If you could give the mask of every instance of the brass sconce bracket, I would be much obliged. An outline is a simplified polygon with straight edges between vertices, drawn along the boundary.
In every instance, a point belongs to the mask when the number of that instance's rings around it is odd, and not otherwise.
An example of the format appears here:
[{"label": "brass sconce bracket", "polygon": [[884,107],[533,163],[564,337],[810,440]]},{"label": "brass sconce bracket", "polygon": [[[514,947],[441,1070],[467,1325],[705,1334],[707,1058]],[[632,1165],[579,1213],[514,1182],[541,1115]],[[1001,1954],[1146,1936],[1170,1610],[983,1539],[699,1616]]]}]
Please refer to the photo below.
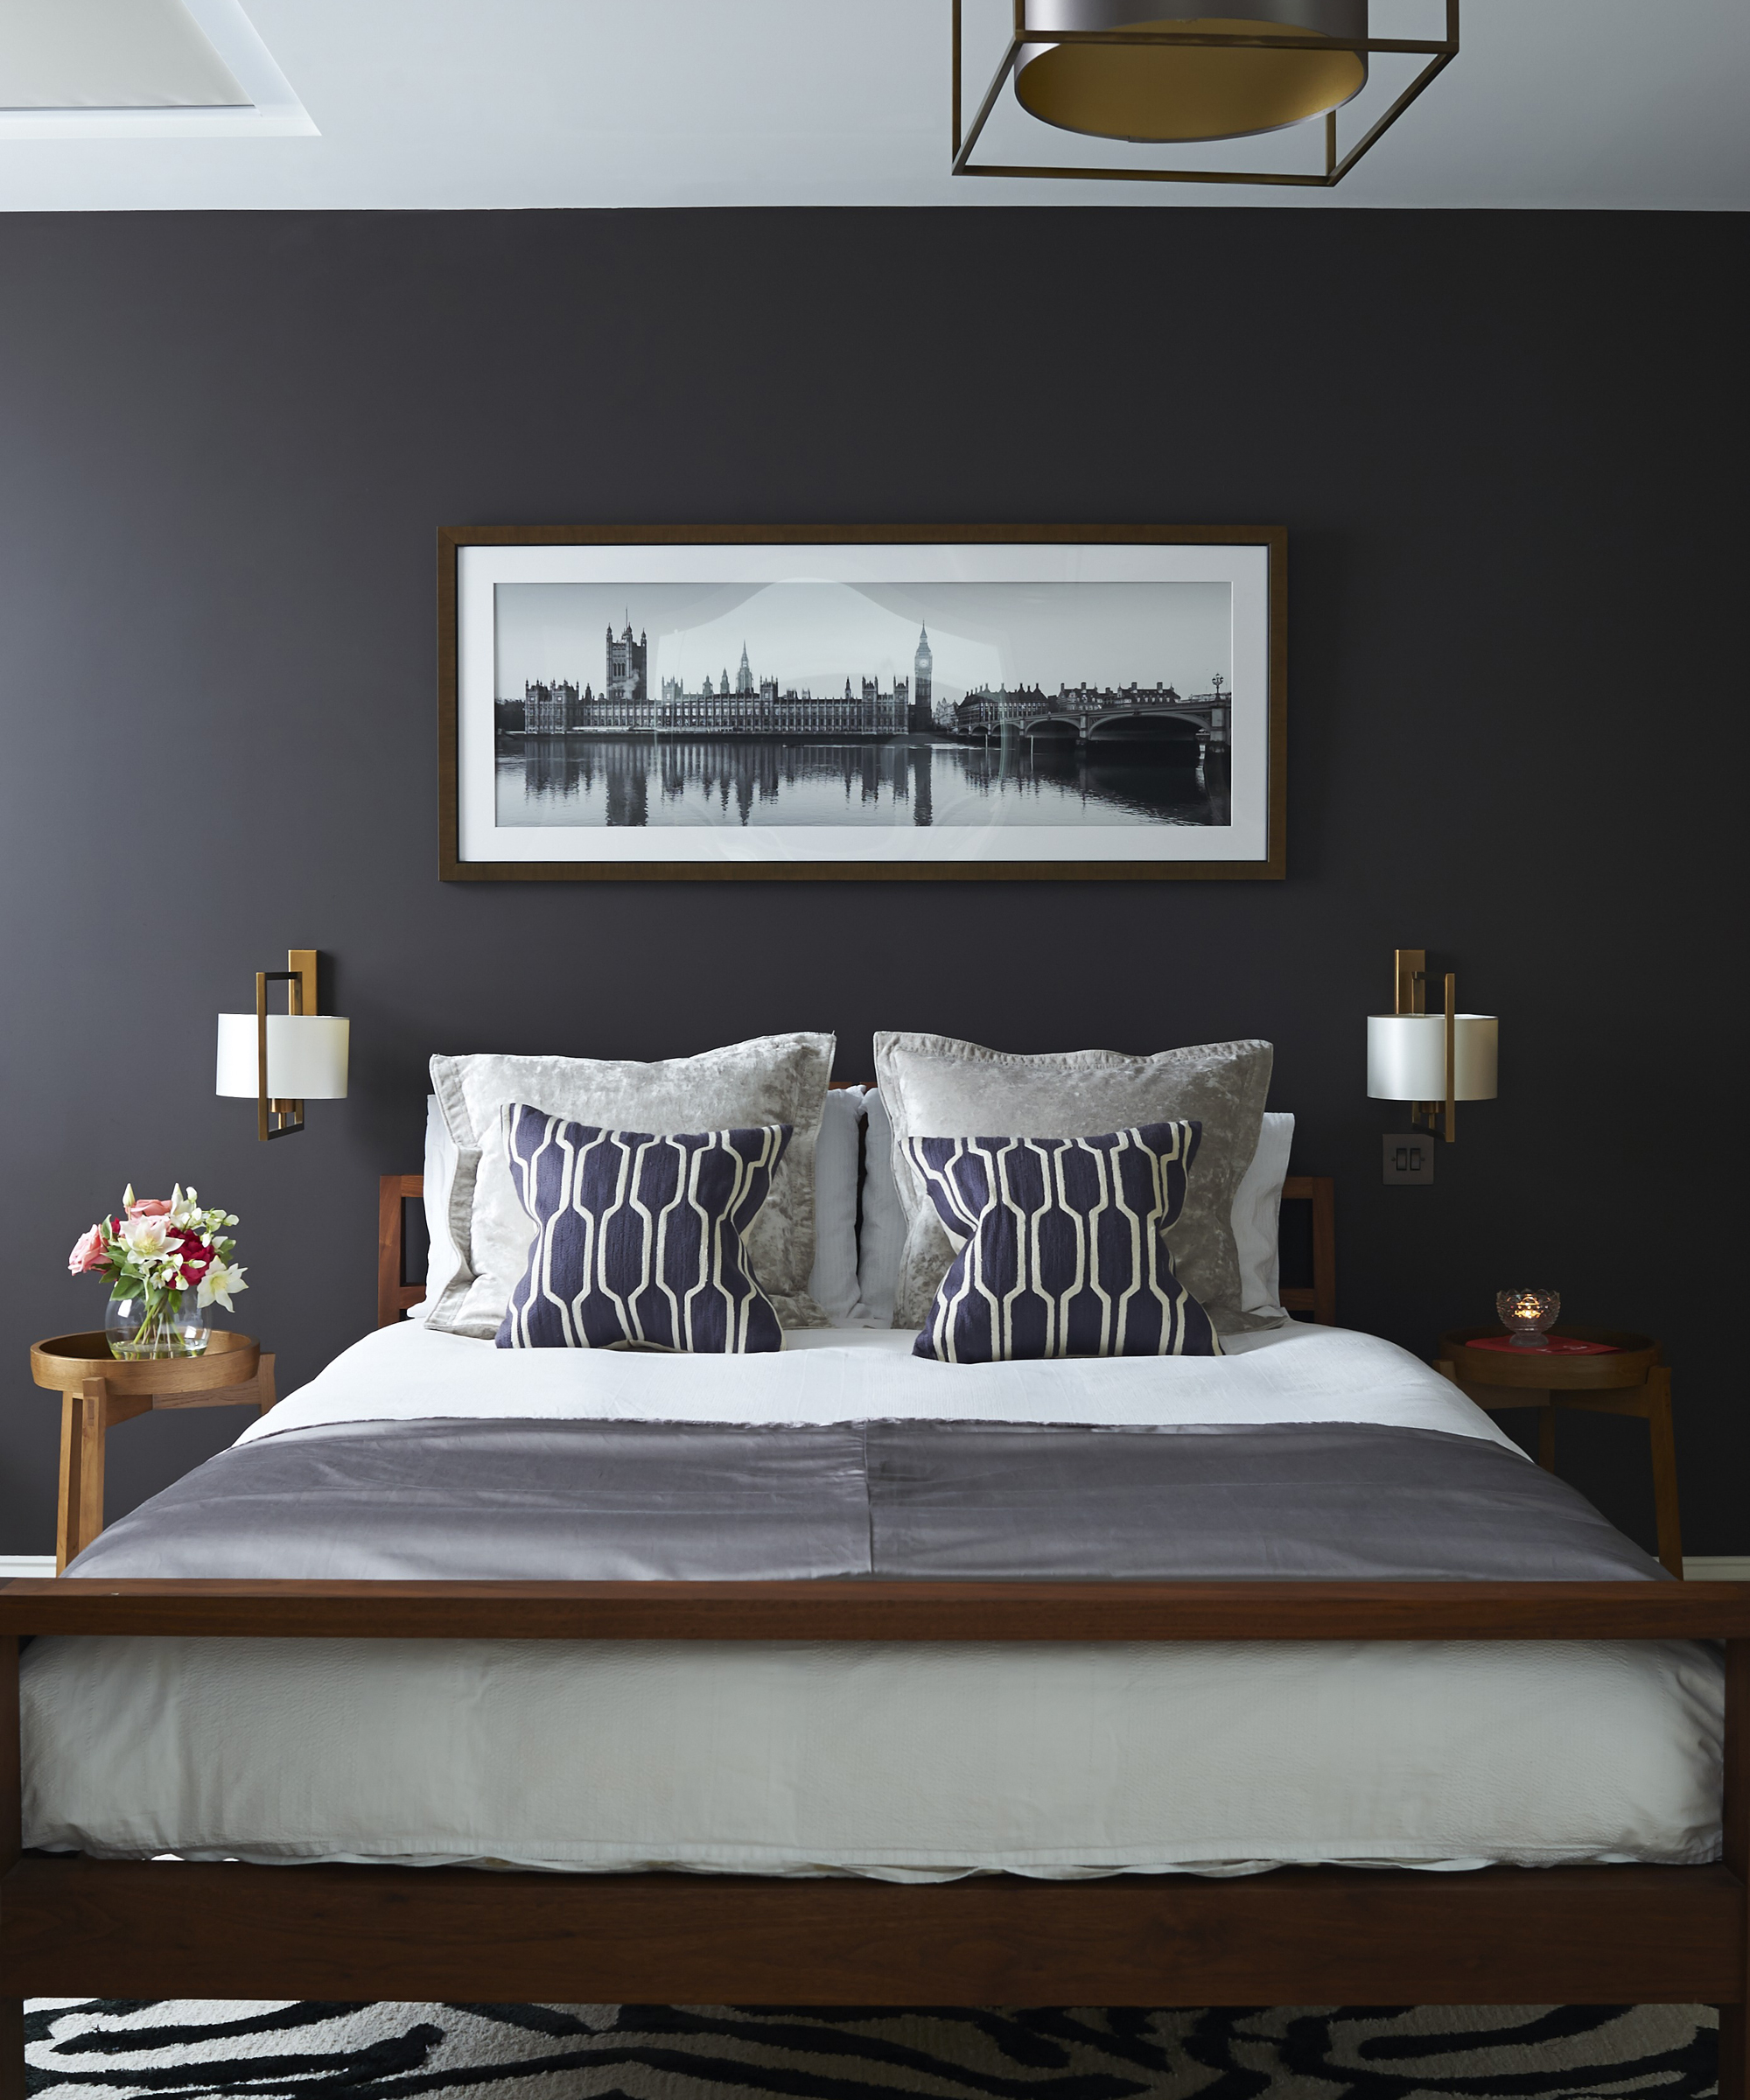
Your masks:
[{"label": "brass sconce bracket", "polygon": [[[1445,1067],[1447,1090],[1444,1102],[1417,1102],[1411,1104],[1411,1122],[1449,1142],[1455,1142],[1456,1088],[1456,977],[1450,972],[1445,975]],[[1395,950],[1395,1014],[1421,1015],[1426,1012],[1426,952],[1424,948]]]},{"label": "brass sconce bracket", "polygon": [[1425,56],[1430,61],[1353,148],[1339,157],[1336,112],[1325,113],[1323,171],[1302,172],[1236,172],[1181,169],[1035,165],[976,164],[970,158],[1025,46],[1031,43],[1140,46],[1158,52],[1166,38],[1159,30],[1133,28],[1096,32],[1028,26],[1026,0],[1015,0],[1012,34],[969,130],[962,140],[962,0],[952,0],[952,175],[1325,187],[1334,187],[1454,58],[1460,48],[1459,0],[1446,0],[1446,36],[1439,39],[1344,38],[1186,31],[1171,32],[1175,46],[1282,52],[1292,50]]},{"label": "brass sconce bracket", "polygon": [[302,1131],[304,1127],[304,1102],[300,1100],[270,1098],[268,1092],[268,1040],[267,987],[270,983],[283,982],[288,985],[288,1012],[296,1016],[317,1012],[317,950],[312,949],[289,950],[286,971],[256,973],[256,1003],[258,1078],[257,1102],[257,1138],[262,1141]]}]

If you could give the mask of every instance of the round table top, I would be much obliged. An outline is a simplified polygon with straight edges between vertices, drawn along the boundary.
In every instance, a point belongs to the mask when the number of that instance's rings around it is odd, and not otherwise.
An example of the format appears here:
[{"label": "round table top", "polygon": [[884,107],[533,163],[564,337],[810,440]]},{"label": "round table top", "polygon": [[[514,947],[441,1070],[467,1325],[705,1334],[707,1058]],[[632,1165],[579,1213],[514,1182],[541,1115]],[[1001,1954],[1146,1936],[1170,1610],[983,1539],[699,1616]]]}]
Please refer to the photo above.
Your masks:
[{"label": "round table top", "polygon": [[112,1354],[105,1331],[88,1331],[51,1337],[32,1345],[32,1374],[38,1385],[63,1391],[80,1391],[88,1380],[100,1376],[113,1391],[154,1394],[194,1392],[248,1382],[256,1376],[261,1348],[256,1338],[226,1330],[213,1329],[206,1351],[197,1356],[119,1360]]},{"label": "round table top", "polygon": [[1656,1340],[1642,1333],[1586,1326],[1559,1320],[1549,1339],[1570,1339],[1609,1345],[1609,1354],[1561,1354],[1517,1348],[1480,1348],[1467,1346],[1478,1340],[1500,1339],[1505,1332],[1500,1324],[1451,1329],[1440,1338],[1439,1358],[1452,1363],[1460,1379],[1468,1383],[1539,1390],[1597,1390],[1643,1384],[1649,1368],[1660,1359]]}]

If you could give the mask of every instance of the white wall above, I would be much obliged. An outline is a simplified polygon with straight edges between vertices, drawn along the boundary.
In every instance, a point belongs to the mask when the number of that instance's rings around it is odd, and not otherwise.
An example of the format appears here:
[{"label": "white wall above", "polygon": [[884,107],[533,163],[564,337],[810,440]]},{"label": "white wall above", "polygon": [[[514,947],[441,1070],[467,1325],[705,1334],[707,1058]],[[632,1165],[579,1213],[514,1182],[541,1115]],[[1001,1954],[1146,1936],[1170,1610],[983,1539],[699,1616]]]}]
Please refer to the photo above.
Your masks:
[{"label": "white wall above", "polygon": [[[1197,206],[1750,209],[1750,0],[1462,0],[1462,53],[1337,191],[948,178],[949,0],[186,0],[186,12],[249,100],[248,106],[0,114],[0,208],[15,210],[599,207],[720,205]],[[1005,0],[969,0],[968,98],[975,100],[1000,44]],[[124,7],[168,18],[172,0],[0,0],[0,26],[22,15]],[[1376,34],[1427,34],[1440,17],[1424,0],[1373,0]],[[1067,158],[1079,142],[1034,125],[1032,143]],[[1003,113],[1004,158],[1031,120]],[[1262,149],[1284,154],[1312,146],[1289,134]]]}]

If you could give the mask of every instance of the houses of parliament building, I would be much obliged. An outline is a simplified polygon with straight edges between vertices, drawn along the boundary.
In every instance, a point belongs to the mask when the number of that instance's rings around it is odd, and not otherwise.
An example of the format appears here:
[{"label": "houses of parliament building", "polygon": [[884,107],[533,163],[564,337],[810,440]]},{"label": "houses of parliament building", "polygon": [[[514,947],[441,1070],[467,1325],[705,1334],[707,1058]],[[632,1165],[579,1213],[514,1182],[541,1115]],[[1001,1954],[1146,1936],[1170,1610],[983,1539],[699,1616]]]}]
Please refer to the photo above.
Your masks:
[{"label": "houses of parliament building", "polygon": [[648,690],[648,634],[634,636],[629,620],[620,636],[607,629],[605,683],[601,695],[566,680],[527,682],[522,700],[500,699],[496,705],[497,726],[501,732],[542,736],[627,731],[702,735],[833,735],[887,737],[932,731],[932,659],[927,631],[920,632],[912,681],[898,677],[885,694],[875,678],[846,679],[843,695],[816,696],[811,690],[780,690],[776,678],[754,678],[745,644],[733,684],[725,667],[717,688],[706,676],[698,691],[687,691],[681,679],[662,679],[660,697]]}]

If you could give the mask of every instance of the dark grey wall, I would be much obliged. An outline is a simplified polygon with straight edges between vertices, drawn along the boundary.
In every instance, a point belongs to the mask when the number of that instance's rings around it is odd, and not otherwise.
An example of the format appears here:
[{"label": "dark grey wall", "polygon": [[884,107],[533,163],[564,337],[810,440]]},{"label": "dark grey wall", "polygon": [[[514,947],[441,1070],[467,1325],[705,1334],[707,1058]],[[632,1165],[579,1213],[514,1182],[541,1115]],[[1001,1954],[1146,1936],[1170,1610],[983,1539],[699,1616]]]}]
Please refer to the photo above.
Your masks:
[{"label": "dark grey wall", "polygon": [[[836,1027],[841,1077],[866,1074],[873,1027],[922,1026],[1019,1049],[1267,1035],[1278,1046],[1274,1101],[1300,1116],[1297,1166],[1339,1176],[1342,1316],[1428,1354],[1442,1325],[1487,1319],[1500,1284],[1553,1282],[1575,1318],[1657,1331],[1675,1366],[1690,1548],[1747,1551],[1738,1191],[1714,1132],[1732,1114],[1743,1010],[1735,950],[1743,763],[1744,220],[1721,215],[977,211],[0,218],[0,967],[6,1200],[0,1213],[0,1550],[47,1550],[52,1536],[53,1402],[26,1382],[28,1340],[100,1320],[102,1287],[66,1278],[62,1250],[122,1190],[189,1180],[235,1208],[252,1284],[238,1320],[276,1346],[289,1388],[371,1324],[375,1176],[419,1164],[426,1054],[490,1046],[654,1057],[793,1026]],[[1290,880],[1146,886],[441,886],[435,876],[434,532],[439,524],[585,520],[1267,522],[1291,529]],[[1457,965],[1466,1004],[1502,1016],[1502,1098],[1467,1112],[1432,1193],[1383,1189],[1377,1139],[1396,1112],[1363,1098],[1362,1016],[1385,1001],[1396,944],[1425,944]],[[258,1146],[247,1106],[212,1096],[213,1018],[294,943],[332,956],[332,1004],[354,1020],[354,1091],[291,1144]],[[130,1424],[112,1439],[112,1516],[216,1448],[242,1425],[228,1411]],[[1632,1531],[1650,1535],[1640,1424],[1600,1421],[1564,1430],[1572,1474]]]}]

